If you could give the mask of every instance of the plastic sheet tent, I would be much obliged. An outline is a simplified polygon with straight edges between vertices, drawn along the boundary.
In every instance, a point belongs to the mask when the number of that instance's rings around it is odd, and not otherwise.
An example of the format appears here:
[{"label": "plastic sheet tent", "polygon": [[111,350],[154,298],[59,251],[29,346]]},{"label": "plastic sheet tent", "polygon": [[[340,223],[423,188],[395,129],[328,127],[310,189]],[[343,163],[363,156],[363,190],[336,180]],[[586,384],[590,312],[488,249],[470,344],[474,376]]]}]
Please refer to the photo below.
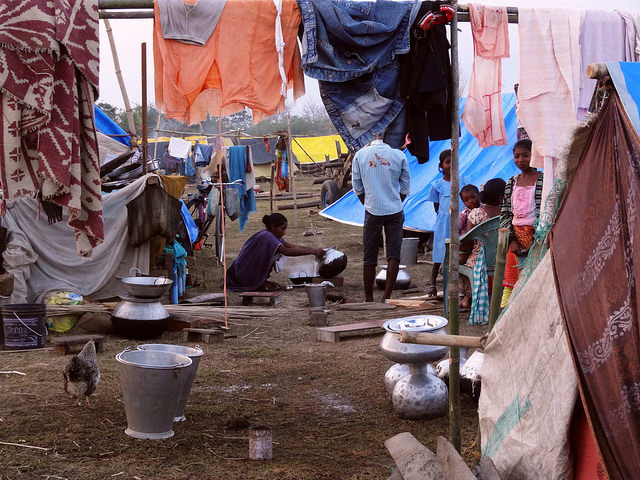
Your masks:
[{"label": "plastic sheet tent", "polygon": [[[504,94],[502,98],[507,136],[507,146],[492,146],[484,149],[479,146],[478,142],[461,123],[461,135],[459,149],[460,175],[467,178],[469,182],[479,187],[490,179],[498,177],[507,180],[519,171],[513,161],[512,148],[516,141],[517,123],[515,108],[516,99],[514,94]],[[404,154],[408,156],[411,179],[411,193],[404,202],[405,229],[420,231],[432,231],[436,216],[432,203],[426,200],[431,184],[443,175],[438,170],[438,157],[441,151],[450,147],[450,140],[430,142],[430,161],[420,166],[415,158],[406,149]],[[323,210],[320,214],[328,218],[347,224],[362,226],[364,219],[364,209],[354,192],[350,191],[339,200]],[[467,98],[460,100],[460,114],[463,110]]]},{"label": "plastic sheet tent", "polygon": [[[95,122],[97,130],[107,136],[116,135],[128,135],[125,131],[109,117],[96,105],[94,105]],[[114,136],[109,138],[111,138],[128,147],[130,143],[130,136]]]}]

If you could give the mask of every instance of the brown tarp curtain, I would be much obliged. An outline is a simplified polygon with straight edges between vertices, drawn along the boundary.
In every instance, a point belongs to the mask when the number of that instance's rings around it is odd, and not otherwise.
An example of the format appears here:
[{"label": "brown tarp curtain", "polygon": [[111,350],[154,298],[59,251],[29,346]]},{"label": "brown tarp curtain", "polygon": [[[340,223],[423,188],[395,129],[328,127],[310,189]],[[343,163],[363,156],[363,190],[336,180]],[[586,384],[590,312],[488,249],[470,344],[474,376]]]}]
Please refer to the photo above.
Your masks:
[{"label": "brown tarp curtain", "polygon": [[619,97],[614,93],[600,113],[569,188],[551,233],[551,251],[559,299],[580,381],[580,389],[587,413],[610,478],[637,478],[640,471],[640,332],[638,320],[638,295],[636,286],[640,275],[640,244],[637,213],[640,202],[640,139],[624,113]]}]

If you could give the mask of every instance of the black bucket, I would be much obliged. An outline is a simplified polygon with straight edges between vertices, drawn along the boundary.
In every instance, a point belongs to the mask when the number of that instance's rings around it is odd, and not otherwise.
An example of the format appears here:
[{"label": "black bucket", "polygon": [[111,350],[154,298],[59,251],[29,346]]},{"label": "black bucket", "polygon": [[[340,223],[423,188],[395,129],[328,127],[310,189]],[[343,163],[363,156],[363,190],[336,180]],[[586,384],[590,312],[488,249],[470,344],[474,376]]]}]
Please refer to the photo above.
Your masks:
[{"label": "black bucket", "polygon": [[43,348],[47,334],[46,323],[46,304],[8,304],[1,307],[4,336],[4,345],[7,350],[32,349]]}]

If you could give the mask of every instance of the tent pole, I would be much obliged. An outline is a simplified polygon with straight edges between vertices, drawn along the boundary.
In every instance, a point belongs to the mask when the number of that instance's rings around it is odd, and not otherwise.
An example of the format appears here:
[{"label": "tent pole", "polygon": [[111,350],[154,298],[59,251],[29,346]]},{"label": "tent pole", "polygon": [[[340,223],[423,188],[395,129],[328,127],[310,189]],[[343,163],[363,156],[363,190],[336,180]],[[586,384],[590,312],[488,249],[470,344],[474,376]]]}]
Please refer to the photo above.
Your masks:
[{"label": "tent pole", "polygon": [[115,72],[119,85],[123,99],[128,124],[130,132],[135,135],[136,132],[133,114],[122,75],[115,43],[109,20],[107,18],[103,19],[108,37],[113,59]]},{"label": "tent pole", "polygon": [[144,176],[147,172],[147,153],[148,147],[147,140],[147,73],[146,50],[146,43],[141,43],[141,66],[142,88],[142,127],[141,125],[142,133],[142,173]]},{"label": "tent pole", "polygon": [[294,227],[297,227],[297,198],[295,184],[294,165],[291,141],[290,112],[287,112],[287,137],[286,142],[287,154],[287,158],[291,183],[291,187],[293,195],[294,215]]},{"label": "tent pole", "polygon": [[492,330],[499,315],[503,289],[503,282],[504,278],[509,235],[509,231],[505,228],[500,228],[498,234],[498,240],[496,257],[492,287],[488,325],[489,331]]},{"label": "tent pole", "polygon": [[[449,335],[459,335],[458,303],[459,299],[459,272],[458,268],[459,260],[459,139],[459,82],[457,14],[453,16],[450,26],[451,54],[451,147],[450,214],[450,242],[448,295],[449,309]],[[459,453],[461,450],[460,398],[459,377],[459,366],[460,360],[458,347],[450,347],[449,396],[449,410],[450,442]],[[457,11],[457,1],[453,0],[453,6]]]}]

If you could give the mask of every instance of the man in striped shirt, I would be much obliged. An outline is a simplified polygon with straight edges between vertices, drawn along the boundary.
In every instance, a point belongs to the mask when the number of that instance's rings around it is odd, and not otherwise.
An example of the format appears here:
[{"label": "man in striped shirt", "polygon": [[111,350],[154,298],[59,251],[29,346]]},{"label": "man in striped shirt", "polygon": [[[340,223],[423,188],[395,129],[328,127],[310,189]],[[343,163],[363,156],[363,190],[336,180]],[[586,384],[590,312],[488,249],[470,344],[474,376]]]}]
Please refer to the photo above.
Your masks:
[{"label": "man in striped shirt", "polygon": [[407,159],[403,152],[384,143],[380,134],[376,139],[356,153],[352,165],[352,181],[353,189],[365,208],[365,216],[363,234],[363,279],[366,302],[373,302],[373,289],[382,229],[384,228],[386,245],[387,271],[385,289],[382,301],[390,297],[398,273],[404,221],[403,202],[410,191],[410,177]]}]

